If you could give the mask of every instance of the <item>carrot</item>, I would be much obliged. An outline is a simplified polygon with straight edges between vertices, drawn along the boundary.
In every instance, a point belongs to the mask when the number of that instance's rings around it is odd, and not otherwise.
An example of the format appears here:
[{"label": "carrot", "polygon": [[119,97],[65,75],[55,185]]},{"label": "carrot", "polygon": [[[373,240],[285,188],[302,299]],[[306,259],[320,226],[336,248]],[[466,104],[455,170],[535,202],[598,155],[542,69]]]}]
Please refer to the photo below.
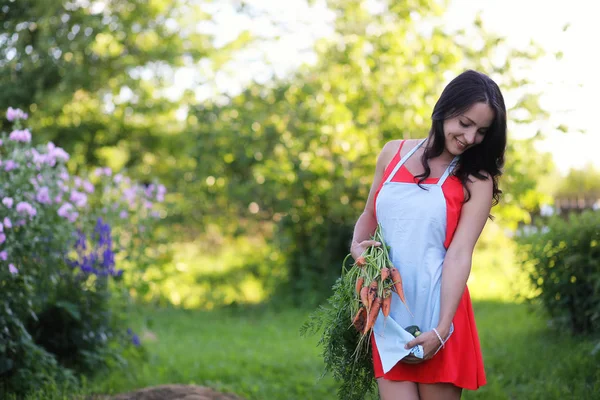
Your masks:
[{"label": "carrot", "polygon": [[394,286],[399,297],[406,307],[408,311],[412,314],[409,309],[406,300],[402,284],[402,280],[401,276],[399,272],[395,267],[391,267],[390,269],[389,267],[390,274],[392,278]]},{"label": "carrot", "polygon": [[389,277],[389,273],[390,273],[388,268],[386,267],[382,268],[381,267],[380,275],[381,273],[381,278],[382,282]]},{"label": "carrot", "polygon": [[356,315],[353,319],[352,323],[359,332],[363,331],[366,324],[367,318],[367,311],[365,307],[360,307],[360,308]]},{"label": "carrot", "polygon": [[359,277],[356,282],[356,293],[360,295],[361,290],[363,285],[364,279],[364,277]]},{"label": "carrot", "polygon": [[392,297],[390,292],[389,292],[385,294],[387,295],[387,296],[383,298],[382,302],[381,307],[383,314],[385,317],[389,316],[391,305],[391,303]]},{"label": "carrot", "polygon": [[373,326],[374,325],[378,315],[380,307],[381,307],[381,299],[380,297],[376,297],[373,302],[372,307],[369,312],[367,322],[364,328],[363,335],[366,335],[368,332]]},{"label": "carrot", "polygon": [[366,307],[368,303],[368,296],[369,288],[368,286],[364,286],[360,291],[360,296],[362,304]]},{"label": "carrot", "polygon": [[366,263],[365,257],[361,256],[360,256],[356,259],[355,263],[357,266],[362,267],[367,264]]},{"label": "carrot", "polygon": [[376,280],[374,280],[370,283],[369,288],[368,294],[367,301],[368,299],[367,308],[370,313],[370,311],[374,300],[377,296],[377,290],[378,284]]}]

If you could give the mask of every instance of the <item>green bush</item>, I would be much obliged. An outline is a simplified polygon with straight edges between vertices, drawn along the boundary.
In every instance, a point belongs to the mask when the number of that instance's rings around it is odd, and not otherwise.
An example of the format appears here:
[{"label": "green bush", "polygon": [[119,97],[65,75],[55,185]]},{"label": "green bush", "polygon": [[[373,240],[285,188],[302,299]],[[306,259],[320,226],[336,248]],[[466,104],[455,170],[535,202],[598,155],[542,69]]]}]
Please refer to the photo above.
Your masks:
[{"label": "green bush", "polygon": [[535,233],[521,236],[518,241],[522,257],[534,289],[532,299],[538,300],[543,304],[557,327],[570,329],[574,333],[593,333],[600,332],[600,211],[587,211],[580,214],[571,214],[566,217],[556,216],[549,218],[544,226]]},{"label": "green bush", "polygon": [[21,125],[27,117],[21,110],[8,109],[7,119],[15,124],[9,135],[0,132],[0,398],[3,392],[23,396],[48,383],[72,384],[78,375],[99,371],[102,367],[115,366],[125,359],[121,356],[131,344],[139,344],[139,338],[124,325],[124,313],[127,302],[127,288],[123,283],[138,276],[130,267],[127,258],[135,257],[142,267],[152,254],[145,257],[138,254],[147,250],[153,226],[160,215],[158,205],[163,200],[164,187],[154,184],[142,186],[105,168],[85,176],[71,175],[67,167],[69,156],[65,151],[51,143],[33,146],[31,133]]}]

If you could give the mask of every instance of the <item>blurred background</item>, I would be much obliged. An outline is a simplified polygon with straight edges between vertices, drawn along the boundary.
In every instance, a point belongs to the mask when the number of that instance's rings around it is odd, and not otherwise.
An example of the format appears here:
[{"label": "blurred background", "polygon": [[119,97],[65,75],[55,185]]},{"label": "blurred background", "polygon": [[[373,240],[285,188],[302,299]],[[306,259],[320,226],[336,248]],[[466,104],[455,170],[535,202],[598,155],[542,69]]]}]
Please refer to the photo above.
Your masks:
[{"label": "blurred background", "polygon": [[[128,262],[123,281],[133,307],[127,317],[140,334],[145,357],[132,359],[125,372],[114,367],[76,390],[97,393],[114,393],[162,383],[196,384],[234,393],[249,399],[335,399],[336,383],[330,376],[317,382],[322,364],[316,338],[301,338],[297,331],[310,312],[328,298],[346,256],[355,223],[365,204],[379,151],[388,140],[424,137],[429,131],[431,110],[445,84],[469,67],[488,74],[501,86],[509,111],[509,142],[501,188],[504,193],[477,246],[469,286],[474,299],[489,384],[464,398],[505,399],[557,399],[574,393],[589,400],[600,393],[597,331],[589,327],[584,338],[554,330],[560,319],[540,302],[541,278],[525,267],[544,264],[519,238],[544,234],[554,221],[578,216],[594,232],[600,200],[600,139],[594,117],[600,78],[589,55],[600,31],[590,2],[420,0],[5,0],[0,2],[0,110],[15,106],[27,112],[34,143],[52,142],[69,152],[68,170],[76,174],[104,165],[148,184],[157,178],[168,190],[147,260]],[[596,276],[591,293],[600,294],[600,275],[594,254],[583,276]],[[600,309],[594,301],[589,316],[596,322]],[[126,279],[128,270],[137,272],[136,279]],[[566,274],[566,284],[572,284],[573,273]]]}]

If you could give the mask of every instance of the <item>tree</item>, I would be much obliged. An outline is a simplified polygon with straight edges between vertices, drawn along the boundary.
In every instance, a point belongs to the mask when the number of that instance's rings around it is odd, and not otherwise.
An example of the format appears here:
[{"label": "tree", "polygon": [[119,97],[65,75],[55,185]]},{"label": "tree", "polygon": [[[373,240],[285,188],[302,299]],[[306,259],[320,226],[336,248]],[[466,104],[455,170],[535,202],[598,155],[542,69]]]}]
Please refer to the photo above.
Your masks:
[{"label": "tree", "polygon": [[178,109],[191,99],[188,93],[183,99],[172,99],[165,95],[165,90],[172,85],[172,76],[178,67],[195,67],[199,60],[212,58],[217,64],[227,59],[230,54],[250,39],[246,33],[217,51],[213,44],[211,35],[198,30],[197,24],[210,18],[203,8],[204,3],[187,0],[109,0],[97,2],[71,1],[4,0],[2,6],[0,44],[0,84],[3,89],[0,95],[0,108],[17,107],[30,111],[32,128],[38,141],[52,140],[73,155],[70,166],[97,164],[99,159],[118,169],[124,166],[136,168],[139,175],[149,175],[153,159],[173,159],[170,153],[180,144],[177,136],[185,125],[175,118]]},{"label": "tree", "polygon": [[[275,238],[287,263],[289,285],[285,286],[286,293],[292,292],[298,303],[311,304],[326,295],[348,250],[353,226],[364,205],[372,179],[377,154],[384,142],[397,138],[424,137],[430,126],[429,116],[443,85],[466,67],[486,71],[508,91],[524,86],[528,82],[512,75],[512,65],[533,60],[540,53],[538,48],[518,52],[507,49],[502,39],[485,32],[480,21],[476,21],[477,37],[484,40],[482,46],[474,47],[468,40],[473,37],[464,32],[450,33],[445,31],[437,18],[443,9],[432,2],[384,1],[385,10],[375,13],[368,11],[363,1],[331,1],[327,5],[336,12],[336,33],[333,38],[319,42],[316,47],[319,61],[315,67],[307,67],[288,80],[252,86],[226,104],[207,103],[198,105],[194,112],[199,123],[194,133],[198,147],[189,151],[198,155],[197,184],[186,189],[203,198],[202,203],[208,205],[197,210],[196,215],[200,219],[218,215],[218,220],[233,231],[250,231],[270,222],[277,226]],[[507,224],[527,217],[527,210],[542,199],[536,188],[536,177],[549,166],[534,152],[532,140],[510,142],[507,155],[506,175],[501,186],[508,194],[498,214]],[[525,109],[531,117],[521,123],[545,117],[534,92],[521,96],[511,110]],[[509,55],[501,62],[494,62],[493,54],[501,49]]]}]

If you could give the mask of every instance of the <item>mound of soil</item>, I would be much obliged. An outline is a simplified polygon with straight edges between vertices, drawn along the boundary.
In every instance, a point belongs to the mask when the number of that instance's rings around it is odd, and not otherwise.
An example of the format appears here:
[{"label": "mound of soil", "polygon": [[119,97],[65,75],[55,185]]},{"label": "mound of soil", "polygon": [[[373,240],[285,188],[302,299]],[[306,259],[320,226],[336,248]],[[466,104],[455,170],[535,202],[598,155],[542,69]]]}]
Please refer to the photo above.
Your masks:
[{"label": "mound of soil", "polygon": [[210,388],[191,385],[185,385],[171,384],[152,387],[148,387],[127,393],[117,395],[109,398],[105,398],[105,400],[245,400],[242,398],[232,394],[218,392]]}]

